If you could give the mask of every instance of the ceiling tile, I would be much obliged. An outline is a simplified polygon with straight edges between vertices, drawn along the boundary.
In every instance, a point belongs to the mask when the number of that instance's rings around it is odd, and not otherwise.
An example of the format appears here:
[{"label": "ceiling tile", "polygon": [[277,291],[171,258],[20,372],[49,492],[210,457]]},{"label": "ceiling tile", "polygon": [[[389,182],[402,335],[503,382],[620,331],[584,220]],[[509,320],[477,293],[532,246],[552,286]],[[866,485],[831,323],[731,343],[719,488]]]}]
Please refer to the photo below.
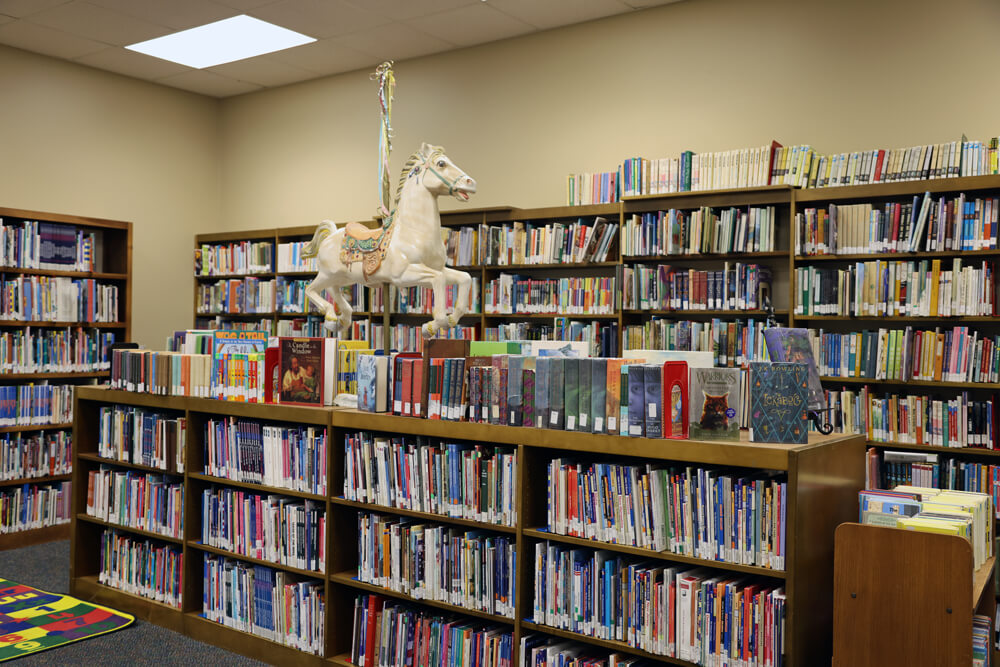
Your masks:
[{"label": "ceiling tile", "polygon": [[429,15],[456,8],[477,3],[482,0],[423,0],[419,1],[409,0],[348,0],[353,4],[357,5],[378,13],[395,21],[401,21]]},{"label": "ceiling tile", "polygon": [[354,70],[377,64],[378,59],[371,55],[354,50],[340,43],[340,38],[322,40],[271,54],[268,55],[275,60],[317,73],[325,75]]},{"label": "ceiling tile", "polygon": [[422,32],[408,25],[401,23],[395,23],[338,38],[338,42],[348,47],[370,55],[377,61],[394,60],[396,61],[445,51],[454,48],[453,44]]},{"label": "ceiling tile", "polygon": [[191,68],[178,64],[119,47],[108,47],[101,51],[75,59],[79,63],[133,77],[152,80],[179,73],[190,71]]},{"label": "ceiling tile", "polygon": [[70,2],[70,0],[0,0],[0,14],[2,14],[19,18]]},{"label": "ceiling tile", "polygon": [[546,29],[578,23],[629,11],[628,7],[617,0],[548,0],[542,3],[535,0],[490,0],[490,6],[508,15],[541,29]]},{"label": "ceiling tile", "polygon": [[162,0],[88,0],[90,3],[159,25],[167,26],[179,30],[186,29],[225,19],[239,14],[238,10],[210,0],[170,0],[166,2]]},{"label": "ceiling tile", "polygon": [[284,0],[277,3],[267,5],[249,12],[252,16],[301,33],[320,39],[337,36],[368,29],[388,23],[389,19],[363,8],[351,4],[344,0]]},{"label": "ceiling tile", "polygon": [[0,25],[0,43],[38,53],[55,57],[71,59],[105,49],[108,45],[21,20]]},{"label": "ceiling tile", "polygon": [[493,41],[535,31],[533,26],[494,9],[486,4],[481,2],[469,6],[407,21],[409,25],[434,36],[461,46],[468,46]]},{"label": "ceiling tile", "polygon": [[317,77],[316,73],[264,56],[259,56],[208,68],[207,70],[227,77],[260,85],[267,87],[284,85]]},{"label": "ceiling tile", "polygon": [[173,32],[170,28],[131,17],[108,9],[84,2],[76,2],[71,4],[63,5],[32,15],[28,21],[61,30],[108,44],[122,46],[158,37]]},{"label": "ceiling tile", "polygon": [[179,88],[214,97],[225,97],[259,90],[261,87],[255,84],[239,81],[203,70],[192,70],[187,72],[158,79],[157,83]]}]

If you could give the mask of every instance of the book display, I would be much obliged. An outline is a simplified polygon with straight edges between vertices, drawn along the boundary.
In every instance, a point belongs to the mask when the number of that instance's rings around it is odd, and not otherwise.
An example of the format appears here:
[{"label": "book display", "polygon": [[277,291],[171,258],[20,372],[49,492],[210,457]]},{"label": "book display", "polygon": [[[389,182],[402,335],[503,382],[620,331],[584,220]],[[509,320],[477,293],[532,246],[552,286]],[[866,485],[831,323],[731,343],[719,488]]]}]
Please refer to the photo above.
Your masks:
[{"label": "book display", "polygon": [[131,267],[132,223],[0,207],[0,453],[0,550],[63,538],[69,535],[72,458],[73,393],[77,386],[99,382],[110,376],[112,343],[131,340]]},{"label": "book display", "polygon": [[[711,440],[657,439],[413,418],[348,409],[258,404],[96,389],[78,391],[71,587],[74,595],[108,604],[230,650],[278,663],[364,665],[378,656],[430,656],[464,644],[486,665],[520,664],[529,655],[591,656],[618,664],[710,664],[708,660],[749,660],[763,664],[809,665],[829,652],[834,526],[856,517],[853,501],[863,486],[864,459],[860,436],[811,436],[807,445]],[[109,448],[99,438],[109,415],[121,415],[116,422],[185,419],[184,471],[171,475],[119,453],[136,448],[136,436],[113,428],[111,438],[125,438]],[[156,489],[142,516],[123,511],[105,490],[116,485],[131,492]],[[139,576],[120,561],[135,554],[162,565],[164,576],[153,582]],[[651,592],[634,606],[618,602],[625,589],[638,586]],[[286,449],[304,428],[320,446]],[[299,461],[290,476],[273,461]],[[716,626],[734,641],[708,640]],[[387,626],[413,633],[412,643]],[[400,369],[419,358],[402,357]]]}]

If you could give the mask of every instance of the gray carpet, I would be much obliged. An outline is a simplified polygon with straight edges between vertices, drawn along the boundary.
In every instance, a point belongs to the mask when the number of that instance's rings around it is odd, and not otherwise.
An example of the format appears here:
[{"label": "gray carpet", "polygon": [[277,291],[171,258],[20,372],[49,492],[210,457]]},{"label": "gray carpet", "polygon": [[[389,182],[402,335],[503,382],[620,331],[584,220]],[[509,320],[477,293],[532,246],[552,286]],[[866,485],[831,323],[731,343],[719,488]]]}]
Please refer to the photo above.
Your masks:
[{"label": "gray carpet", "polygon": [[[21,658],[9,663],[18,667],[81,665],[209,665],[213,667],[257,666],[266,664],[191,639],[177,633],[137,619],[132,625],[125,629]],[[0,576],[27,585],[47,591],[69,594],[69,540],[0,552]]]}]

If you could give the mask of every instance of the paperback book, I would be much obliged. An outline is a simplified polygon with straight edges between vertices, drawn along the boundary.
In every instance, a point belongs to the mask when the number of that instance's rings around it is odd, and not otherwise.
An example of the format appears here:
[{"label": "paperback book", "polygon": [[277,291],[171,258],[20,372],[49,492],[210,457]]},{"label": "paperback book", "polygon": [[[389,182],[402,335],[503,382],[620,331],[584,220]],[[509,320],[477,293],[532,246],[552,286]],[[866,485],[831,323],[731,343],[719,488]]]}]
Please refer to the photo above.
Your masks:
[{"label": "paperback book", "polygon": [[690,368],[689,430],[691,439],[715,439],[738,440],[740,436],[737,409],[740,404],[740,368]]}]

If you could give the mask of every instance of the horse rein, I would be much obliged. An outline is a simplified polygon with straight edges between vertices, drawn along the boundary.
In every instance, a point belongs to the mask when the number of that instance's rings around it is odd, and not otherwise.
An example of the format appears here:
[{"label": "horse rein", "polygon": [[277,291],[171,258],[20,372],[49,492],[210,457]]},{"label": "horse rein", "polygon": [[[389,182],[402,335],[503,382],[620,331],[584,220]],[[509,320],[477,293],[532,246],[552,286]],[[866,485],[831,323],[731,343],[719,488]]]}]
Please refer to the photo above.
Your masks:
[{"label": "horse rein", "polygon": [[453,196],[458,182],[462,178],[468,176],[465,174],[456,178],[450,182],[429,163],[432,156],[429,157],[424,159],[422,163],[426,170],[430,171],[432,173],[444,184],[449,187],[448,195]]}]

